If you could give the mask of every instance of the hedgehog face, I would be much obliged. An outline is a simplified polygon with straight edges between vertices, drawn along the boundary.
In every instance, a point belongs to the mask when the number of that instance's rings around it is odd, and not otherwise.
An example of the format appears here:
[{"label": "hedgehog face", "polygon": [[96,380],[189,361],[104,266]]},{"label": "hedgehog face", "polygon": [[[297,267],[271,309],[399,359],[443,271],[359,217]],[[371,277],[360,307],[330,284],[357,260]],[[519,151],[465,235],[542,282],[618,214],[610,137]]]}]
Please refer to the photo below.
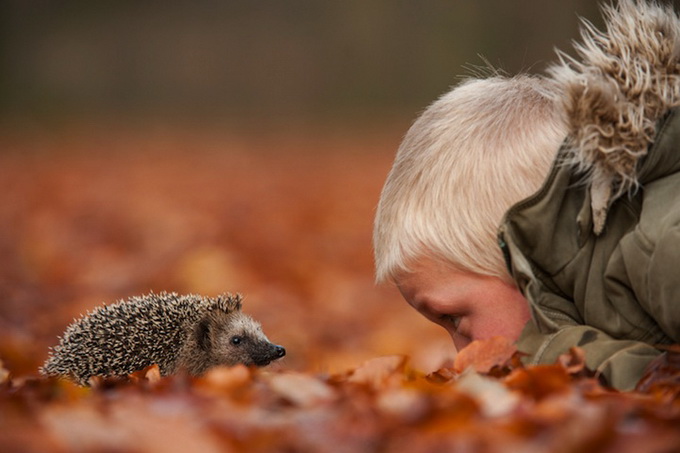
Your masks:
[{"label": "hedgehog face", "polygon": [[202,323],[198,333],[199,337],[199,344],[209,355],[214,365],[225,365],[230,366],[238,364],[264,366],[275,360],[285,356],[285,348],[271,343],[263,332],[259,323],[255,322],[252,318],[238,311],[209,318]]}]

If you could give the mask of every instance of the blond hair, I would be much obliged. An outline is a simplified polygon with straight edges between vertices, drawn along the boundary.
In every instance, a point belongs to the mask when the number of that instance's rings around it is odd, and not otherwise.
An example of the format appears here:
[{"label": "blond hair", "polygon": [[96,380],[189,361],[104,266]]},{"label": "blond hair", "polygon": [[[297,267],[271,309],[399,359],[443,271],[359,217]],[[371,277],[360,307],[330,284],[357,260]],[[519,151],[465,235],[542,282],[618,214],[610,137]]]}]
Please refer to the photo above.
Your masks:
[{"label": "blond hair", "polygon": [[374,230],[374,245],[377,282],[393,279],[401,272],[408,272],[410,264],[422,257],[432,257],[463,271],[510,280],[495,236],[503,215],[511,205],[535,192],[546,177],[557,150],[568,132],[552,86],[547,79],[522,75],[512,78],[496,77],[469,80],[456,87],[429,106],[411,127],[400,146],[382,192],[376,214]]}]

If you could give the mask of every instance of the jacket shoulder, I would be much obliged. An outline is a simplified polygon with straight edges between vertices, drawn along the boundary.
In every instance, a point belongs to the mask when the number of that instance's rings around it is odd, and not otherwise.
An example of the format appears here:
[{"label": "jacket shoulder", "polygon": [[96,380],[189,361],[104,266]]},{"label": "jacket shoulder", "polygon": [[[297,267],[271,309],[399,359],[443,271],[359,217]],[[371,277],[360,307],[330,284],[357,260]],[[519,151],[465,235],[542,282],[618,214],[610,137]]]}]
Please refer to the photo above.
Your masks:
[{"label": "jacket shoulder", "polygon": [[612,200],[637,187],[639,162],[646,156],[656,134],[656,124],[671,108],[680,105],[680,20],[671,6],[661,6],[654,2],[621,0],[617,6],[604,6],[606,32],[600,31],[584,20],[580,41],[574,45],[576,58],[559,51],[559,63],[548,69],[562,93],[561,99],[570,128],[567,144],[570,149],[569,161],[586,175],[590,193],[594,230],[598,235],[602,231],[609,206]]}]

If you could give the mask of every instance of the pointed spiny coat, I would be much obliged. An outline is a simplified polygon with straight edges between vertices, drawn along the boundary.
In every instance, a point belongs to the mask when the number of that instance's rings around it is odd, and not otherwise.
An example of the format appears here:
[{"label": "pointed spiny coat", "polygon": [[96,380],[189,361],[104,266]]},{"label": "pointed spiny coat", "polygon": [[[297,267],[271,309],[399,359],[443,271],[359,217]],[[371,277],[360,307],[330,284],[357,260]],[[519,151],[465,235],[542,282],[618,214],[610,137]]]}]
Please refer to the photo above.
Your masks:
[{"label": "pointed spiny coat", "polygon": [[183,369],[191,375],[200,375],[212,366],[241,364],[263,366],[285,355],[285,349],[269,342],[258,323],[241,311],[241,296],[224,294],[215,298],[162,292],[135,297],[99,307],[69,325],[59,344],[52,349],[51,354],[40,371],[44,375],[69,377],[83,385],[88,385],[91,376],[124,376],[154,364],[158,365],[161,375],[168,375]]}]

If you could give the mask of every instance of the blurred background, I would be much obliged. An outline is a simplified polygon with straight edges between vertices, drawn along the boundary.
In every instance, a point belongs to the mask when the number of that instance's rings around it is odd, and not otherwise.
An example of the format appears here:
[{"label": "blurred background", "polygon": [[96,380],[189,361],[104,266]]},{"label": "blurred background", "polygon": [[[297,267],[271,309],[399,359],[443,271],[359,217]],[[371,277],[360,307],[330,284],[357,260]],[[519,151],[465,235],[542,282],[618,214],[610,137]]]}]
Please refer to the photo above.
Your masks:
[{"label": "blurred background", "polygon": [[554,58],[554,47],[570,50],[570,41],[578,36],[578,15],[601,24],[596,2],[588,0],[541,1],[350,0],[330,2],[305,0],[195,1],[149,1],[3,0],[0,5],[0,358],[14,374],[33,374],[71,319],[99,304],[154,290],[196,292],[211,295],[225,291],[244,293],[246,310],[260,320],[271,339],[286,346],[289,354],[281,366],[333,373],[380,354],[409,354],[418,368],[431,372],[455,354],[445,331],[421,319],[389,285],[375,287],[372,273],[371,224],[379,192],[401,138],[416,115],[463,76],[488,72],[486,62],[511,74],[520,71],[540,73]]},{"label": "blurred background", "polygon": [[543,1],[463,0],[354,0],[322,2],[313,0],[189,1],[155,1],[5,0],[1,3],[0,68],[0,107],[6,121],[52,122],[96,117],[109,121],[156,120],[218,124],[222,127],[246,123],[279,125],[288,121],[379,123],[407,120],[464,75],[469,75],[485,61],[512,74],[519,71],[540,72],[553,58],[553,46],[565,49],[577,33],[577,14],[598,21],[597,2],[590,0]]}]

